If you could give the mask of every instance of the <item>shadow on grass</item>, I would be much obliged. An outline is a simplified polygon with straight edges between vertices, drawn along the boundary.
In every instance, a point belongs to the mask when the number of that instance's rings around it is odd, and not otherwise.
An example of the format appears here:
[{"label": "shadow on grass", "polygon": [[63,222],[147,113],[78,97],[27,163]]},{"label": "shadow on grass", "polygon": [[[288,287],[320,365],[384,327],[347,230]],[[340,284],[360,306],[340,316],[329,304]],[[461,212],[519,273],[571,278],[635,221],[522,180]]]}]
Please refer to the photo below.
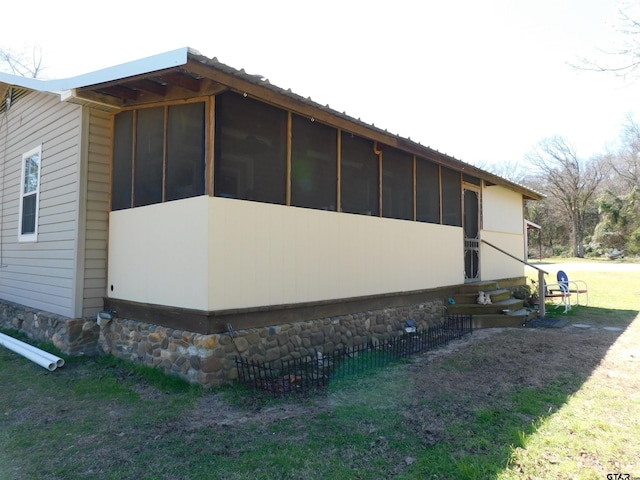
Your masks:
[{"label": "shadow on grass", "polygon": [[[418,461],[409,468],[409,478],[454,478],[458,479],[495,478],[508,468],[515,448],[526,448],[528,439],[572,398],[590,377],[619,337],[638,315],[638,311],[587,307],[577,307],[566,315],[556,315],[568,319],[569,325],[562,329],[550,328],[509,330],[480,341],[473,346],[431,367],[430,378],[416,379],[424,407],[422,425],[416,431],[430,443],[418,456]],[[438,423],[443,427],[437,431]]]},{"label": "shadow on grass", "polygon": [[[394,478],[413,479],[491,479],[503,473],[517,447],[525,448],[529,438],[577,392],[599,364],[623,331],[604,331],[603,326],[627,327],[639,312],[578,306],[565,316],[572,323],[591,324],[594,328],[505,329],[488,334],[478,331],[455,352],[447,355],[419,355],[413,362],[393,365],[364,376],[338,380],[322,397],[299,399],[257,401],[246,389],[224,389],[222,395],[199,391],[189,392],[154,384],[126,364],[103,359],[80,362],[76,368],[50,373],[29,364],[10,352],[0,352],[0,381],[13,387],[0,391],[4,415],[0,416],[0,477],[21,480],[31,478],[115,478],[264,479],[279,478],[318,479]],[[50,454],[63,444],[64,454]]]},{"label": "shadow on grass", "polygon": [[573,307],[566,313],[564,313],[564,308],[551,303],[546,303],[546,318],[564,318],[573,323],[593,323],[594,325],[613,326],[619,326],[617,327],[628,326],[635,319],[639,312],[638,310],[625,310],[610,308],[591,307],[578,305]]}]

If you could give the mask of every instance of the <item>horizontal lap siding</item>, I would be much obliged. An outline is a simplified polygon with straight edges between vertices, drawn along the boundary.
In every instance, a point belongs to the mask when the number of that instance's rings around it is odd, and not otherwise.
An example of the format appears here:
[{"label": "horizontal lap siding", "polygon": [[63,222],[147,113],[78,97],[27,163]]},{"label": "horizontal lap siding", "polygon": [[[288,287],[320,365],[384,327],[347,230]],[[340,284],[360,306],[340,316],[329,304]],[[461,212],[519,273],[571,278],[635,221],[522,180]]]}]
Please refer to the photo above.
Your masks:
[{"label": "horizontal lap siding", "polygon": [[109,202],[110,161],[111,135],[110,114],[100,111],[89,110],[89,130],[87,186],[85,229],[85,251],[83,301],[83,316],[90,316],[94,315],[103,308],[103,299],[106,293],[106,276],[107,260],[106,256]]},{"label": "horizontal lap siding", "polygon": [[[81,108],[75,105],[60,102],[58,95],[30,93],[13,104],[0,126],[0,169],[4,174],[0,191],[2,202],[2,217],[0,221],[0,234],[2,242],[2,267],[0,271],[0,298],[66,316],[74,316],[73,299],[73,276],[75,271],[78,218],[78,178],[80,143]],[[42,144],[42,157],[37,242],[18,242],[18,220],[22,153]]]}]

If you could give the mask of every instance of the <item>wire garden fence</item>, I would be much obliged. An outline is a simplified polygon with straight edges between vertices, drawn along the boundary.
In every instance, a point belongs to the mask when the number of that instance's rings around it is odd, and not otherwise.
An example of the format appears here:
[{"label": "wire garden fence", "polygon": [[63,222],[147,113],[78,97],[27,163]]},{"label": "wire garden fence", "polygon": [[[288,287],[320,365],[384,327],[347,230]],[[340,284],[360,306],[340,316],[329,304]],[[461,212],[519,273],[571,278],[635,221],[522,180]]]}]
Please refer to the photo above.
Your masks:
[{"label": "wire garden fence", "polygon": [[468,315],[450,315],[441,323],[416,332],[414,328],[408,328],[406,333],[378,342],[371,341],[367,343],[338,350],[328,354],[317,352],[316,357],[306,357],[285,361],[263,362],[236,357],[236,364],[238,371],[238,378],[241,383],[276,396],[280,396],[295,393],[307,393],[327,386],[331,380],[361,373],[384,366],[394,361],[445,345],[452,341],[472,332],[472,317]]}]

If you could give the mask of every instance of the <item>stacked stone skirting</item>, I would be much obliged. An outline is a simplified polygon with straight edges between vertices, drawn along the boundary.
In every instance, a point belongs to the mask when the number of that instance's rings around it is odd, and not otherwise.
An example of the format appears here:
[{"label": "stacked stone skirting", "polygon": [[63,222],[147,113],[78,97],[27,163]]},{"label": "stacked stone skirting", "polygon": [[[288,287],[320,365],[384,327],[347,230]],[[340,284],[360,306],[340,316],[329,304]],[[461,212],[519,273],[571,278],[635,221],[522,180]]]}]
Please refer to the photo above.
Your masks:
[{"label": "stacked stone skirting", "polygon": [[[220,385],[237,377],[235,361],[237,356],[252,360],[270,362],[316,355],[316,352],[327,353],[349,346],[362,344],[372,340],[383,340],[402,333],[407,325],[407,320],[412,320],[420,330],[443,320],[444,305],[440,299],[428,303],[370,311],[301,322],[238,331],[233,334],[225,333],[208,335],[168,328],[138,321],[116,318],[109,320],[101,319],[98,326],[95,319],[69,319],[24,308],[20,312],[17,306],[7,307],[7,303],[0,303],[0,325],[24,331],[30,337],[45,341],[52,341],[60,350],[74,355],[104,352],[120,358],[158,368],[169,374],[176,375],[190,382],[210,386]],[[91,340],[93,345],[82,342]]]},{"label": "stacked stone skirting", "polygon": [[76,356],[83,355],[94,355],[98,354],[99,327],[96,320],[78,318],[74,319],[0,300],[0,326],[20,331],[33,339],[44,342],[52,342],[56,348],[68,354]]}]

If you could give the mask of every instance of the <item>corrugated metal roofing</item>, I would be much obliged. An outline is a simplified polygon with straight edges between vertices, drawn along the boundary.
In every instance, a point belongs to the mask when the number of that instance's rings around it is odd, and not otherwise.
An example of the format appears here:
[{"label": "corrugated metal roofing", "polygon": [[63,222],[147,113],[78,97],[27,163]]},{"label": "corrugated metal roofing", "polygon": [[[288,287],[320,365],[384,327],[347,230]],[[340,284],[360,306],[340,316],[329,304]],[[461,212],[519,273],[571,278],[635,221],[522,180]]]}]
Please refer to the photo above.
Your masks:
[{"label": "corrugated metal roofing", "polygon": [[[417,155],[435,159],[444,165],[468,174],[482,178],[492,183],[503,185],[521,192],[529,199],[542,199],[544,195],[521,184],[506,179],[415,141],[391,133],[331,108],[313,101],[310,97],[305,98],[287,89],[273,85],[264,77],[247,73],[243,68],[239,70],[222,63],[215,58],[209,58],[192,49],[186,47],[68,79],[44,81],[19,77],[0,73],[0,97],[5,99],[0,106],[0,113],[6,108],[6,97],[10,91],[13,99],[31,90],[54,92],[97,89],[100,84],[115,84],[137,76],[170,69],[188,70],[189,61],[198,64],[268,90],[279,96],[326,114],[330,116],[392,140],[400,148]],[[63,98],[79,99],[64,92]]]},{"label": "corrugated metal roofing", "polygon": [[[281,95],[337,117],[359,125],[367,129],[375,131],[383,135],[394,135],[385,130],[379,128],[348,115],[332,109],[327,105],[322,105],[315,102],[309,97],[305,98],[293,92],[289,89],[284,89],[272,84],[264,76],[248,74],[244,69],[238,70],[218,61],[216,57],[209,58],[190,48],[188,54],[190,59],[200,62],[212,68],[237,77],[254,84],[259,85]],[[504,184],[515,186],[529,197],[536,200],[543,199],[545,195],[516,182],[504,178],[470,164],[425,145],[414,141],[409,138],[404,138],[399,135],[394,136],[401,141],[403,147],[413,147],[412,150],[422,151],[426,154],[430,153],[438,157],[447,159],[453,166],[466,173],[488,179],[498,184]]]}]

